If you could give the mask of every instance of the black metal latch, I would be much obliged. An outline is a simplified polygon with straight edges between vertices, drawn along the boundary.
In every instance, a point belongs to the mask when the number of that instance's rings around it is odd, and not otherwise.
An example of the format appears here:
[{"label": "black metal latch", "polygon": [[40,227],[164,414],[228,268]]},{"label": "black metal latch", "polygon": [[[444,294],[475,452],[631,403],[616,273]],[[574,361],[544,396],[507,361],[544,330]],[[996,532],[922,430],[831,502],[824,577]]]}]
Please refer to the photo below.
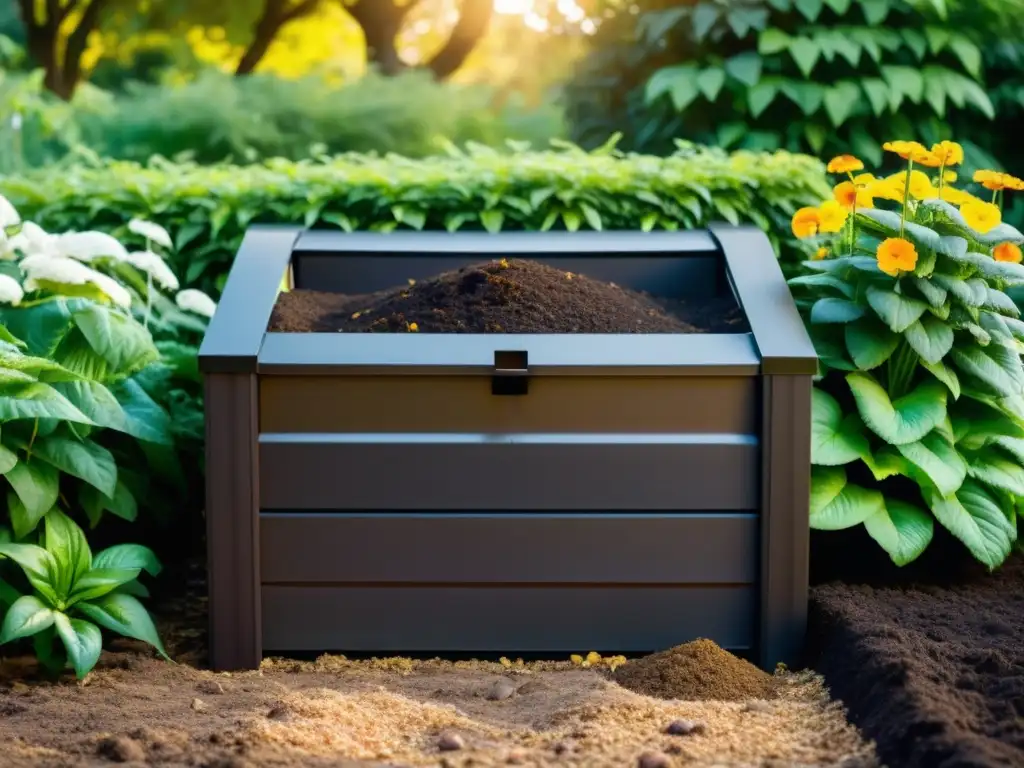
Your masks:
[{"label": "black metal latch", "polygon": [[492,376],[492,395],[524,395],[528,393],[528,355],[526,351],[507,351],[499,350],[494,352],[494,368]]}]

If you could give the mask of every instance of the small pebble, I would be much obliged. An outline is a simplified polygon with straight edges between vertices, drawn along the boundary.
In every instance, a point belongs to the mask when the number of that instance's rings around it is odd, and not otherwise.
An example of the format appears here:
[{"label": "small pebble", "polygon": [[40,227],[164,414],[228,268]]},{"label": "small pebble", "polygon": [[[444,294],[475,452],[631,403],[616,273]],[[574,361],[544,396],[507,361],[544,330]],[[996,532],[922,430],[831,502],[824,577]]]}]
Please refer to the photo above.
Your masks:
[{"label": "small pebble", "polygon": [[204,712],[208,710],[207,705],[201,699],[197,698],[193,698],[190,704],[191,709],[197,712]]},{"label": "small pebble", "polygon": [[553,750],[556,755],[561,755],[570,750],[569,745],[564,742],[558,742],[553,746]]},{"label": "small pebble", "polygon": [[699,734],[705,732],[705,727],[704,723],[687,720],[673,720],[666,728],[665,732],[670,735],[677,735],[682,736],[694,734]]},{"label": "small pebble", "polygon": [[513,765],[523,765],[526,761],[526,755],[524,751],[518,748],[510,751],[507,757],[506,762]]},{"label": "small pebble", "polygon": [[665,753],[649,751],[643,753],[638,760],[638,768],[671,768],[671,760]]},{"label": "small pebble", "polygon": [[446,732],[440,735],[437,743],[440,750],[445,751],[454,751],[463,749],[465,745],[464,739],[459,734]]},{"label": "small pebble", "polygon": [[511,681],[506,678],[501,678],[495,682],[486,695],[486,698],[491,701],[498,701],[507,699],[513,696],[516,691],[516,687]]},{"label": "small pebble", "polygon": [[197,686],[197,690],[202,693],[208,695],[219,695],[224,694],[225,690],[222,684],[215,680],[203,680]]},{"label": "small pebble", "polygon": [[754,700],[746,703],[743,708],[743,712],[751,712],[764,713],[769,712],[773,709],[768,702],[759,700]]}]

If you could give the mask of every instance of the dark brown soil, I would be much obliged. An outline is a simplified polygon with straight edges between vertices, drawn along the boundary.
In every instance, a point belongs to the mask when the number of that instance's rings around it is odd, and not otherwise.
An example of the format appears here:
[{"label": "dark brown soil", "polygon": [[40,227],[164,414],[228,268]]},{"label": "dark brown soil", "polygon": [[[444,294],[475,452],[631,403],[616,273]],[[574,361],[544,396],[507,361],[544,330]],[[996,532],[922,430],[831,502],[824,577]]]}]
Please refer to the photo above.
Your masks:
[{"label": "dark brown soil", "polygon": [[539,333],[739,333],[747,331],[746,318],[731,297],[682,302],[658,298],[528,260],[502,260],[478,264],[370,295],[349,295],[302,290],[281,293],[268,326],[271,331],[298,332]]},{"label": "dark brown soil", "polygon": [[774,692],[774,678],[754,665],[727,652],[710,640],[701,639],[639,659],[616,670],[612,678],[622,686],[639,693],[657,698],[691,700],[708,699],[728,701],[770,698]]},{"label": "dark brown soil", "polygon": [[[586,768],[630,768],[637,765],[775,768],[870,768],[877,765],[873,750],[845,720],[841,709],[827,699],[819,676],[809,673],[779,675],[780,694],[771,702],[665,701],[634,693],[609,680],[609,666],[599,663],[583,668],[567,659],[541,662],[412,660],[402,658],[354,660],[332,654],[312,661],[266,659],[259,671],[216,674],[204,668],[205,614],[201,568],[168,575],[161,584],[188,588],[188,594],[171,595],[157,611],[159,628],[175,664],[160,661],[146,645],[122,640],[113,642],[83,683],[66,676],[56,683],[40,679],[32,658],[12,655],[8,645],[0,658],[0,765],[4,768],[76,768],[119,764],[168,768],[366,768],[370,766],[431,766],[487,768],[516,765]],[[735,664],[728,653],[710,646],[702,657],[708,663]]]},{"label": "dark brown soil", "polygon": [[893,768],[986,768],[998,766],[1024,766],[1024,556],[1017,555],[994,574],[975,574],[959,585],[886,588],[832,584],[814,588],[811,604],[811,657],[815,668],[823,674],[833,696],[844,701],[855,724],[877,742],[880,759]]}]

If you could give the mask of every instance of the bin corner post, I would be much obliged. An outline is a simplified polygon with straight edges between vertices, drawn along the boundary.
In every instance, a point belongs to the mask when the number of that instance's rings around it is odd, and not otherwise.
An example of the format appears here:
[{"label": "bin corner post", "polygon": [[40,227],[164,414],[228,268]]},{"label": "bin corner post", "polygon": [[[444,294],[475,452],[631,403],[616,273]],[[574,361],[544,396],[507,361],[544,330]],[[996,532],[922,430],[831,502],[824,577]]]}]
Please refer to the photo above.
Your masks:
[{"label": "bin corner post", "polygon": [[792,667],[800,662],[806,633],[809,580],[809,563],[810,449],[812,376],[792,375],[768,375],[763,378],[762,507],[761,563],[760,666],[770,671],[780,662]]},{"label": "bin corner post", "polygon": [[258,381],[254,372],[206,373],[205,378],[206,443],[206,515],[209,611],[209,665],[216,671],[257,669],[262,659],[261,608],[259,576],[258,423]]}]

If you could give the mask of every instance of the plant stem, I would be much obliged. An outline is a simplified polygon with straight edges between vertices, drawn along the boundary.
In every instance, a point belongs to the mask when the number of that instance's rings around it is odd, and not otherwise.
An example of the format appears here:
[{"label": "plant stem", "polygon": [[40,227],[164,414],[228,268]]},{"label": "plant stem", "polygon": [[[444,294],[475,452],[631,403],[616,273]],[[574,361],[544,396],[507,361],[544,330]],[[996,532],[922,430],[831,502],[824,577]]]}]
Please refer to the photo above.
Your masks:
[{"label": "plant stem", "polygon": [[[144,319],[144,327],[148,329],[148,323],[150,318],[152,305],[152,276],[151,272],[147,271],[147,284],[146,297],[147,301],[145,318]],[[151,241],[147,236],[146,241],[146,250],[151,252]]]},{"label": "plant stem", "polygon": [[908,159],[908,169],[905,184],[903,204],[901,212],[900,233],[900,238],[904,237],[905,224],[909,203],[911,179],[913,168],[913,162],[912,157]]},{"label": "plant stem", "polygon": [[906,342],[902,342],[887,363],[887,373],[889,394],[890,398],[894,400],[905,394],[909,390],[909,386],[916,368],[917,356]]},{"label": "plant stem", "polygon": [[39,419],[35,418],[33,424],[33,429],[26,451],[26,464],[31,458],[33,445],[38,433]]}]

